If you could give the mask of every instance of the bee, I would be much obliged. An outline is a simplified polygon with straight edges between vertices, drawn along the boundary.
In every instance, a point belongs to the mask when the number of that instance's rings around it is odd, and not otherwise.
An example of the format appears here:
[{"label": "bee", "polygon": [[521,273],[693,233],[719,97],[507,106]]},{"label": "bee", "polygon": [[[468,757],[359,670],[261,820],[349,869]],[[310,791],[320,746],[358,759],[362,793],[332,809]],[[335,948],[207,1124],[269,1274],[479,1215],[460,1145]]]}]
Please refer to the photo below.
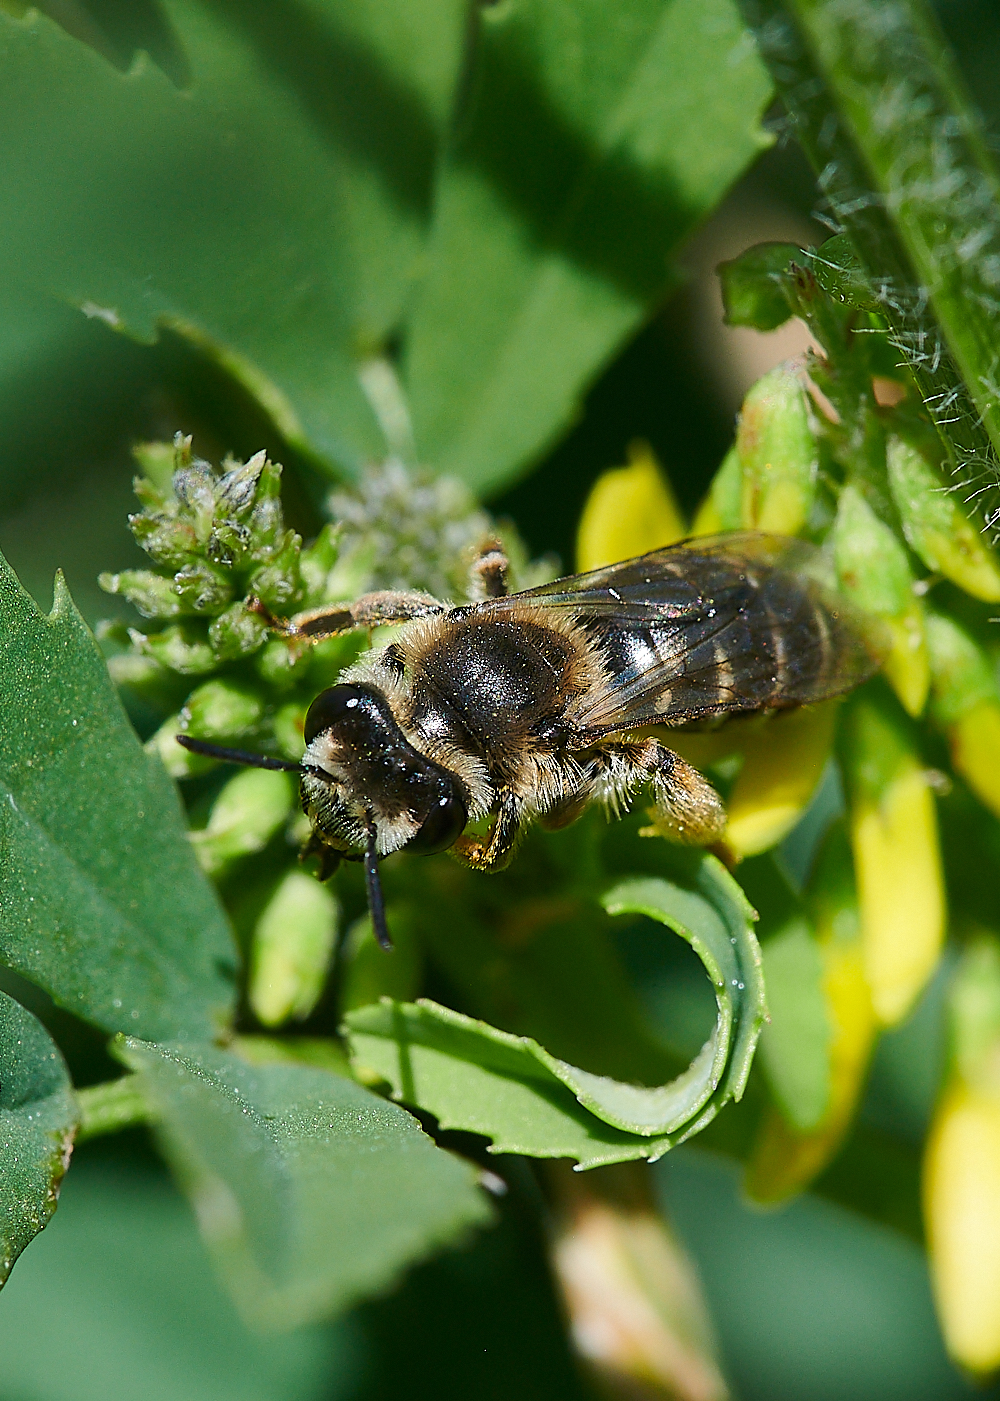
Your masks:
[{"label": "bee", "polygon": [[[822,552],[805,542],[755,531],[694,540],[515,594],[507,593],[507,561],[499,547],[488,546],[473,565],[473,602],[454,606],[419,592],[382,591],[269,624],[293,642],[310,642],[358,628],[402,624],[389,643],[370,651],[313,701],[305,717],[303,758],[298,765],[177,736],[185,747],[220,759],[297,771],[323,879],[344,859],[363,861],[374,930],[382,946],[390,947],[377,862],[397,850],[432,854],[448,849],[473,869],[496,872],[508,864],[522,831],[535,819],[550,830],[567,825],[595,800],[618,814],[642,788],[650,788],[660,824],[682,842],[708,846],[721,839],[727,819],[713,785],[649,729],[800,706],[844,693],[872,675],[882,659],[871,624],[848,607],[823,581]],[[489,818],[485,836],[466,831]]]}]

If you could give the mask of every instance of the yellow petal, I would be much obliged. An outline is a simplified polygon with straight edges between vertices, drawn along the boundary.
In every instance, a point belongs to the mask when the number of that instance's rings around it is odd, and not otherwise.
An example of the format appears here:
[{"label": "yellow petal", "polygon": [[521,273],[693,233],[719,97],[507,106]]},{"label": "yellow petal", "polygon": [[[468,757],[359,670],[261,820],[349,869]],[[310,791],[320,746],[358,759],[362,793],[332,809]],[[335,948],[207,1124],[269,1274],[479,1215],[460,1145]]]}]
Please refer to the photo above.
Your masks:
[{"label": "yellow petal", "polygon": [[686,526],[672,491],[647,443],[636,443],[629,447],[629,465],[604,472],[593,486],[583,511],[577,535],[577,563],[580,571],[585,572],[671,544],[686,536]]},{"label": "yellow petal", "polygon": [[730,794],[726,843],[740,859],[763,852],[783,839],[797,822],[819,782],[832,747],[837,703],[830,702],[778,716],[746,741],[746,760]]},{"label": "yellow petal", "polygon": [[953,764],[979,799],[996,815],[1000,817],[1000,703],[994,700],[983,700],[959,718],[948,730]]},{"label": "yellow petal", "polygon": [[820,953],[823,964],[822,984],[831,1032],[829,1051],[831,1080],[829,1106],[822,1122],[811,1133],[797,1133],[774,1107],[767,1111],[747,1167],[746,1189],[751,1197],[765,1204],[784,1200],[807,1187],[834,1156],[852,1120],[866,1074],[876,1029],[870,991],[866,980],[860,939],[856,931],[846,939],[831,931],[820,931]]},{"label": "yellow petal", "polygon": [[924,624],[924,610],[919,600],[915,598],[902,614],[884,620],[892,643],[883,665],[883,671],[909,715],[916,717],[922,713],[928,694],[931,673]]},{"label": "yellow petal", "polygon": [[862,923],[865,968],[876,1015],[883,1024],[892,1025],[905,1016],[937,965],[943,940],[945,915],[941,866],[934,801],[923,768],[912,755],[905,758],[879,798],[865,797],[851,807],[851,831]]},{"label": "yellow petal", "polygon": [[956,1081],[950,1086],[938,1107],[927,1144],[924,1168],[924,1206],[934,1290],[947,1348],[958,1363],[978,1373],[988,1373],[1000,1366],[1000,1098]]}]

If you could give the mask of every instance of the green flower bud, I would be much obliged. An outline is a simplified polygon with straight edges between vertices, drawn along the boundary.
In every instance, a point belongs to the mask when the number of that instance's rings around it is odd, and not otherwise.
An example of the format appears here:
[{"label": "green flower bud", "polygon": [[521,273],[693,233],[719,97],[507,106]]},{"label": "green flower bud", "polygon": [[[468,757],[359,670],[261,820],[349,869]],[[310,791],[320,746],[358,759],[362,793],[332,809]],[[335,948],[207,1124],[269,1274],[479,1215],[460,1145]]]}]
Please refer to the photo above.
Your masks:
[{"label": "green flower bud", "polygon": [[285,531],[283,514],[280,499],[273,497],[267,497],[257,502],[252,513],[249,524],[251,539],[250,545],[252,557],[256,560],[266,560],[276,549],[280,548]]},{"label": "green flower bud", "polygon": [[155,702],[162,697],[171,680],[169,671],[152,657],[134,650],[114,655],[108,659],[108,669],[117,686],[126,687],[137,695]]},{"label": "green flower bud", "polygon": [[934,719],[944,727],[950,726],[982,701],[998,701],[998,690],[990,660],[969,633],[952,618],[930,608],[925,619],[932,677],[932,697],[931,708]]},{"label": "green flower bud", "polygon": [[255,668],[258,674],[268,684],[278,689],[286,689],[302,678],[309,669],[312,660],[308,650],[293,647],[283,638],[272,638],[262,647],[255,660]]},{"label": "green flower bud", "polygon": [[306,600],[313,605],[327,599],[327,580],[338,558],[341,532],[339,525],[326,524],[312,545],[301,551],[299,564]]},{"label": "green flower bud", "polygon": [[210,535],[215,509],[215,478],[207,462],[195,460],[175,472],[172,481],[173,489],[181,508],[193,527],[200,545],[207,544]]},{"label": "green flower bud", "polygon": [[740,415],[736,445],[742,471],[741,519],[744,527],[795,535],[806,525],[814,498],[818,463],[818,444],[811,427],[806,398],[798,373],[781,365],[758,381],[747,394]]},{"label": "green flower bud", "polygon": [[914,581],[904,548],[889,526],[881,521],[858,490],[849,484],[841,493],[837,516],[831,535],[839,581],[844,594],[863,611],[885,619],[891,638],[891,649],[883,668],[886,675],[909,714],[920,715],[926,699],[930,678],[922,605],[914,592]]},{"label": "green flower bud", "polygon": [[148,488],[151,497],[155,492],[158,506],[162,506],[169,497],[173,473],[178,465],[175,444],[159,441],[133,444],[132,456],[144,476],[134,484],[136,493],[145,504],[153,504],[142,492]]},{"label": "green flower bud", "polygon": [[277,708],[271,721],[276,744],[281,754],[292,761],[300,760],[304,750],[304,723],[307,706],[301,702],[293,701]]},{"label": "green flower bud", "polygon": [[935,720],[947,733],[953,766],[984,805],[1000,817],[1000,693],[990,661],[971,636],[952,619],[932,611],[927,618],[933,683],[932,713]]},{"label": "green flower bud", "polygon": [[225,519],[214,523],[211,536],[207,546],[207,553],[213,563],[227,569],[239,568],[245,564],[251,542],[251,533],[248,526],[232,519]]},{"label": "green flower bud", "polygon": [[725,456],[711,483],[708,493],[698,510],[692,525],[692,536],[713,535],[723,531],[738,529],[741,523],[743,476],[739,455],[734,445]]},{"label": "green flower bud", "polygon": [[267,561],[249,577],[248,586],[249,592],[259,598],[269,609],[278,614],[286,613],[301,600],[303,589],[298,567],[298,558],[302,538],[290,530]]},{"label": "green flower bud", "polygon": [[209,874],[218,875],[235,860],[260,851],[285,822],[295,803],[296,787],[291,774],[268,770],[248,769],[239,773],[226,784],[213,805],[208,823],[204,829],[189,834],[200,863]]},{"label": "green flower bud", "polygon": [[309,875],[293,869],[281,878],[256,924],[252,940],[249,999],[252,1010],[262,1024],[273,1028],[292,1018],[302,1021],[313,1009],[322,993],[335,947],[339,908],[332,892]]},{"label": "green flower bud", "polygon": [[191,778],[210,771],[218,762],[204,756],[190,752],[177,743],[177,734],[182,730],[180,715],[171,715],[144,745],[146,752],[158,755],[169,776],[176,780]]},{"label": "green flower bud", "polygon": [[236,464],[228,469],[216,483],[216,498],[217,514],[221,517],[231,517],[242,518],[250,513],[258,496],[258,488],[266,460],[266,452],[262,449],[243,464]]},{"label": "green flower bud", "polygon": [[144,616],[166,618],[175,617],[191,611],[183,602],[175,588],[173,580],[146,570],[128,570],[116,574],[102,573],[99,578],[100,587],[107,592],[124,597],[136,607]]},{"label": "green flower bud", "polygon": [[962,510],[959,497],[948,489],[932,465],[922,453],[901,438],[892,435],[887,443],[887,461],[890,485],[908,543],[930,569],[949,579],[972,596],[992,602],[1000,600],[1000,561],[984,542]]},{"label": "green flower bud", "polygon": [[388,915],[394,945],[391,959],[378,945],[372,931],[370,918],[365,916],[355,922],[347,933],[344,946],[344,971],[341,985],[339,1011],[343,1015],[355,1008],[377,1002],[384,996],[401,1002],[412,1001],[419,995],[423,979],[424,955],[413,913],[405,906],[391,908]]},{"label": "green flower bud", "polygon": [[199,628],[204,625],[184,623],[166,628],[160,632],[148,635],[132,632],[133,643],[143,652],[174,672],[184,675],[199,675],[214,671],[218,664],[215,654]]},{"label": "green flower bud", "polygon": [[176,569],[189,562],[198,549],[198,541],[193,527],[188,523],[159,514],[134,514],[129,516],[129,523],[133,536],[142,549],[158,564],[167,568]]},{"label": "green flower bud", "polygon": [[253,690],[228,681],[214,680],[205,683],[192,692],[180,714],[182,731],[204,740],[217,741],[237,738],[248,733],[261,721],[264,709],[263,702]]},{"label": "green flower bud", "polygon": [[185,605],[184,612],[218,614],[229,603],[233,595],[233,583],[227,572],[210,564],[205,560],[195,560],[178,570],[174,577],[174,588]]},{"label": "green flower bud", "polygon": [[231,605],[211,622],[208,633],[210,645],[218,660],[234,660],[251,654],[260,648],[267,636],[267,627],[260,615],[248,609],[244,603],[240,602]]}]

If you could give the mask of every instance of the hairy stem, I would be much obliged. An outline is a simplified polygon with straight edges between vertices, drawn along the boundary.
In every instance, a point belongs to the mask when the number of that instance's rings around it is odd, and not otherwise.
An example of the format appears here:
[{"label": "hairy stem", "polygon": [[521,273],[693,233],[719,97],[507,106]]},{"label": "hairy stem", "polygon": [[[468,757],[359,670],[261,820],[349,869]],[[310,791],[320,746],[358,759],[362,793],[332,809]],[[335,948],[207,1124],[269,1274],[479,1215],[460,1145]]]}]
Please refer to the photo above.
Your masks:
[{"label": "hairy stem", "polygon": [[923,0],[742,0],[742,6],[785,104],[792,128],[813,164],[837,228],[845,230],[871,277],[872,289],[940,433],[957,483],[992,538],[1000,534],[1000,291],[1000,183],[945,42]]},{"label": "hairy stem", "polygon": [[80,1121],[76,1139],[77,1143],[101,1135],[116,1132],[124,1128],[149,1122],[152,1115],[139,1087],[140,1075],[130,1074],[114,1080],[78,1090],[76,1096],[80,1111]]}]

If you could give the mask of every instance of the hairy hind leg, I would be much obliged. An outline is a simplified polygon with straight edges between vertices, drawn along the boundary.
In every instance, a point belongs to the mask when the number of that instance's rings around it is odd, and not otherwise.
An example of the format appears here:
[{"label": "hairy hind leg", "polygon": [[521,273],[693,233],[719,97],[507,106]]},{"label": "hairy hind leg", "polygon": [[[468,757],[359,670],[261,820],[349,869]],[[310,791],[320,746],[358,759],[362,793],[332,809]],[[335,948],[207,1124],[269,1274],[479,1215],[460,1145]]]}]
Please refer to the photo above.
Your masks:
[{"label": "hairy hind leg", "polygon": [[602,744],[594,757],[598,770],[595,794],[615,807],[647,782],[652,786],[658,825],[671,839],[690,845],[709,846],[721,840],[726,824],[726,813],[720,797],[706,778],[679,755],[654,738],[634,741],[613,741]]},{"label": "hairy hind leg", "polygon": [[502,795],[498,811],[491,830],[485,841],[475,836],[461,836],[452,848],[453,853],[464,863],[477,870],[490,872],[502,870],[509,864],[524,824],[525,815],[523,805],[510,793]]}]

